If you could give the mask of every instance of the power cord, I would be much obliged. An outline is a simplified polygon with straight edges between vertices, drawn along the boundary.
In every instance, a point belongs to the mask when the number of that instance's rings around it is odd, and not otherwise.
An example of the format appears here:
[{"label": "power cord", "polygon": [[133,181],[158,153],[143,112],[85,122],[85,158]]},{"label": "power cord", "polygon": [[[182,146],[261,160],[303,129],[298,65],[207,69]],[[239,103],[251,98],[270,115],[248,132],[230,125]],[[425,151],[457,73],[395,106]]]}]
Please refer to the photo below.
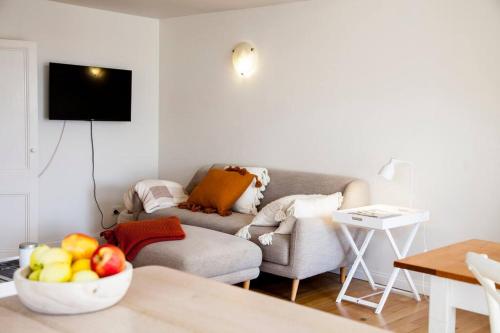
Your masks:
[{"label": "power cord", "polygon": [[96,182],[95,177],[95,151],[94,147],[93,130],[93,120],[90,120],[90,130],[91,150],[92,172],[93,191],[93,195],[95,203],[99,211],[100,215],[100,222],[101,228],[106,230],[111,228],[115,226],[117,224],[116,222],[110,226],[105,226],[104,223],[104,215],[97,198]]},{"label": "power cord", "polygon": [[56,145],[52,154],[47,163],[40,173],[38,174],[38,178],[40,178],[47,170],[51,164],[59,148],[60,144],[62,140],[66,125],[66,120],[64,120],[63,124],[59,137],[58,141]]}]

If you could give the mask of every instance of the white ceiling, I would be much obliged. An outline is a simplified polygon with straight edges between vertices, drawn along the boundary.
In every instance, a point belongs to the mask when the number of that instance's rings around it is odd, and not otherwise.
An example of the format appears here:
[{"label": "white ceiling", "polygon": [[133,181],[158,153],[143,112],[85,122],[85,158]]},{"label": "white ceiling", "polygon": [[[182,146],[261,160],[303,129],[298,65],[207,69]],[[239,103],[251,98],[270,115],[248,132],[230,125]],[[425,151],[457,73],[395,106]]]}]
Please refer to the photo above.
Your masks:
[{"label": "white ceiling", "polygon": [[100,9],[125,13],[135,15],[157,18],[163,18],[192,15],[213,12],[240,9],[265,6],[294,2],[304,0],[52,0],[58,2]]}]

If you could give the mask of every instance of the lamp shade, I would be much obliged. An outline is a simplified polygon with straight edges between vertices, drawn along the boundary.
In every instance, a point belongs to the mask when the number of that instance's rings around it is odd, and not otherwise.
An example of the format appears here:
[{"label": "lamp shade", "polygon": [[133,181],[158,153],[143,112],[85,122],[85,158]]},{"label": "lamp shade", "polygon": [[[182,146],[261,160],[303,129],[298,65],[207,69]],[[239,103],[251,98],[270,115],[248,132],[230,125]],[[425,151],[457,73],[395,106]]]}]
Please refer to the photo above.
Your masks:
[{"label": "lamp shade", "polygon": [[248,77],[252,75],[256,71],[258,56],[256,48],[252,45],[246,42],[243,42],[235,46],[232,57],[233,65],[237,73],[243,77]]},{"label": "lamp shade", "polygon": [[383,178],[390,181],[393,180],[395,173],[395,164],[393,159],[391,159],[388,163],[383,166],[379,172],[378,175],[382,176]]}]

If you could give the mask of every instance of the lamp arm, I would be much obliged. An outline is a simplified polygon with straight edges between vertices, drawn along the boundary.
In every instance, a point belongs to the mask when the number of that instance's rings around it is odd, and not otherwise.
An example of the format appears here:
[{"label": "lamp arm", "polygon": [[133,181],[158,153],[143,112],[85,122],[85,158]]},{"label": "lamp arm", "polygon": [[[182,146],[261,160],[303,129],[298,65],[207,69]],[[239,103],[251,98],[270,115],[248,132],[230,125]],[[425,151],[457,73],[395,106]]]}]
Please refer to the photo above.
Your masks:
[{"label": "lamp arm", "polygon": [[403,160],[393,158],[391,159],[393,163],[398,164],[406,164],[411,166],[412,168],[413,166],[413,162],[409,161]]}]

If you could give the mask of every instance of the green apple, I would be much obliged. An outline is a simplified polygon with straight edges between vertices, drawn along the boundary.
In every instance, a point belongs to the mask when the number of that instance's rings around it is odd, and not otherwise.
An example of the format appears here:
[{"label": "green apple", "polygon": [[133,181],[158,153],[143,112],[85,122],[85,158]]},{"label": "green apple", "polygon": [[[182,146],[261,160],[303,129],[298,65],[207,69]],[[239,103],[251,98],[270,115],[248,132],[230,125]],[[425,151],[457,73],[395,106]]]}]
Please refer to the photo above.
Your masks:
[{"label": "green apple", "polygon": [[40,255],[39,260],[43,267],[50,264],[55,263],[62,263],[66,264],[71,265],[72,259],[72,255],[67,251],[61,248],[50,248],[50,249],[44,252]]},{"label": "green apple", "polygon": [[30,268],[34,271],[38,270],[42,268],[42,264],[40,261],[41,256],[51,248],[45,244],[41,244],[35,248],[31,255],[30,260]]},{"label": "green apple", "polygon": [[55,262],[56,263],[51,263],[44,265],[44,267],[41,271],[39,277],[39,281],[44,282],[66,282],[70,280],[72,275],[71,267],[69,263]]},{"label": "green apple", "polygon": [[41,269],[37,269],[39,270],[32,271],[29,275],[28,279],[34,281],[39,281],[39,277],[40,275]]},{"label": "green apple", "polygon": [[83,270],[76,272],[72,277],[71,282],[85,282],[97,280],[99,279],[99,276],[94,271],[88,270]]}]

